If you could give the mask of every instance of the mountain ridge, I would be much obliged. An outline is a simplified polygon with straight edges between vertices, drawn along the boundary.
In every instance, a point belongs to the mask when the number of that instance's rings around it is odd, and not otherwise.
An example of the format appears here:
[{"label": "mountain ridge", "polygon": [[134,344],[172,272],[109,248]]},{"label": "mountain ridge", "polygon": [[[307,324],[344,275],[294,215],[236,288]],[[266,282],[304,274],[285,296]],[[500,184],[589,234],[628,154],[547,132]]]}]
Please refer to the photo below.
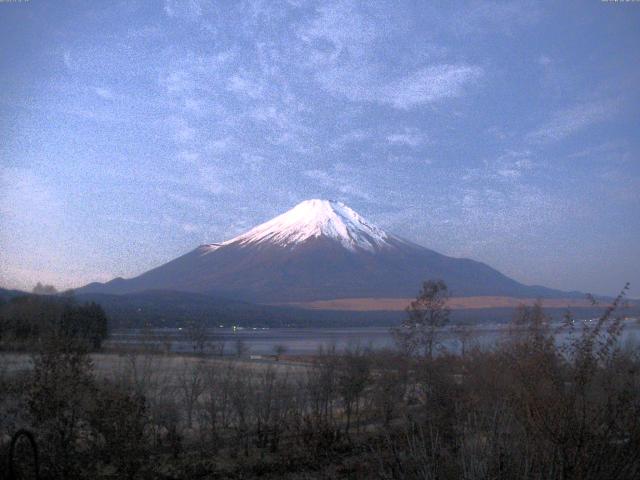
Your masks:
[{"label": "mountain ridge", "polygon": [[349,207],[339,202],[314,199],[304,201],[284,213],[224,242],[202,245],[179,257],[131,279],[117,278],[107,283],[93,283],[80,288],[79,292],[96,292],[120,294],[154,290],[171,290],[204,293],[258,303],[300,302],[344,298],[367,298],[380,297],[403,298],[415,296],[423,280],[437,278],[446,281],[453,296],[492,296],[557,298],[583,296],[578,292],[565,292],[544,287],[523,285],[485,264],[471,259],[449,257],[386,232],[365,219]]}]

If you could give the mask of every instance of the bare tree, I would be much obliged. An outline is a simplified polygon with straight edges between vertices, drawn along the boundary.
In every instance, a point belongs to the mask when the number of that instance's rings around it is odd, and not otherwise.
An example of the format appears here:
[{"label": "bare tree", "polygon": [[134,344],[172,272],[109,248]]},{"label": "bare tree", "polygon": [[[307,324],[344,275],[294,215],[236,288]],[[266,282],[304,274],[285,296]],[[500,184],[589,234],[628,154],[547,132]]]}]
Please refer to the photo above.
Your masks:
[{"label": "bare tree", "polygon": [[179,380],[179,386],[183,403],[185,410],[187,427],[192,428],[194,410],[197,403],[205,388],[203,374],[204,374],[202,364],[200,363],[194,364],[186,358],[183,363],[183,368]]},{"label": "bare tree", "polygon": [[403,406],[407,389],[409,367],[409,363],[407,358],[389,351],[376,356],[374,367],[376,374],[373,378],[373,384],[372,395],[373,407],[383,419],[383,425],[388,426],[392,419],[394,414]]},{"label": "bare tree", "polygon": [[274,346],[274,350],[276,361],[279,361],[282,356],[287,351],[287,347],[286,346],[282,344],[277,344],[279,345]]},{"label": "bare tree", "polygon": [[95,398],[95,386],[92,363],[86,352],[77,344],[67,342],[62,338],[49,338],[43,345],[41,350],[33,356],[33,373],[31,377],[31,384],[26,396],[26,402],[34,428],[38,429],[38,436],[42,441],[45,459],[44,468],[47,477],[62,478],[76,478],[87,458],[81,454],[79,444],[83,435],[83,420],[86,416],[92,398]]},{"label": "bare tree", "polygon": [[460,356],[465,357],[468,348],[476,333],[473,325],[461,324],[456,326],[453,330],[454,335],[457,337],[458,342],[460,346]]},{"label": "bare tree", "polygon": [[238,357],[243,357],[247,355],[249,351],[249,348],[244,339],[239,336],[238,336],[235,341],[235,352]]},{"label": "bare tree", "polygon": [[119,478],[134,479],[147,460],[149,454],[147,405],[144,397],[122,386],[106,382],[101,385],[88,418],[88,424],[96,433],[90,437],[89,443],[93,443],[95,460],[113,464]]},{"label": "bare tree", "polygon": [[418,296],[406,309],[407,317],[402,323],[400,327],[393,330],[394,337],[402,351],[410,355],[422,355],[432,359],[441,329],[449,322],[449,315],[450,311],[447,307],[449,295],[447,285],[441,280],[430,280],[423,283],[422,289]]},{"label": "bare tree", "polygon": [[205,325],[201,322],[191,321],[186,327],[186,334],[187,338],[191,343],[194,352],[201,355],[204,353],[207,342],[207,333]]},{"label": "bare tree", "polygon": [[251,376],[238,370],[238,374],[234,377],[230,386],[230,405],[234,416],[235,444],[236,442],[234,456],[242,449],[245,457],[249,457],[249,427],[252,393]]},{"label": "bare tree", "polygon": [[226,343],[225,338],[221,335],[215,335],[213,339],[209,343],[209,347],[212,354],[218,356],[224,356],[224,354]]},{"label": "bare tree", "polygon": [[352,350],[348,350],[342,358],[338,376],[338,389],[342,399],[346,417],[345,433],[349,434],[352,418],[355,412],[356,422],[359,420],[359,414],[360,400],[363,393],[370,381],[370,360],[367,354],[358,348]]}]

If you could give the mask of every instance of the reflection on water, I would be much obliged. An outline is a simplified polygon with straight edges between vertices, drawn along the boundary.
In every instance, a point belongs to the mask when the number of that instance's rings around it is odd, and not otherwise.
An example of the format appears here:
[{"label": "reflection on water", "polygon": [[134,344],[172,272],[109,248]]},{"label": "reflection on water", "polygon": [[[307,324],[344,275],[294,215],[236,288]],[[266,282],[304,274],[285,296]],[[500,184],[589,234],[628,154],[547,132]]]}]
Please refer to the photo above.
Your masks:
[{"label": "reflection on water", "polygon": [[[236,346],[240,341],[251,355],[273,355],[278,346],[283,346],[289,355],[306,355],[316,353],[321,346],[325,348],[334,346],[339,352],[354,346],[377,349],[394,347],[394,341],[389,329],[385,327],[363,327],[361,328],[293,328],[247,329],[216,328],[206,330],[205,350],[216,351],[223,345],[225,354],[233,354],[236,350]],[[106,345],[117,346],[151,346],[176,352],[193,352],[194,344],[187,332],[180,329],[156,329],[147,331],[135,330],[118,331],[113,333]],[[489,325],[475,328],[471,339],[467,341],[467,348],[475,345],[485,348],[492,347],[504,334],[504,325]],[[621,345],[636,345],[640,335],[640,325],[636,322],[625,325],[620,340]],[[441,344],[448,351],[459,353],[461,346],[460,338],[452,331],[445,331],[441,338]],[[567,336],[559,333],[556,337],[558,342],[563,342]]]}]

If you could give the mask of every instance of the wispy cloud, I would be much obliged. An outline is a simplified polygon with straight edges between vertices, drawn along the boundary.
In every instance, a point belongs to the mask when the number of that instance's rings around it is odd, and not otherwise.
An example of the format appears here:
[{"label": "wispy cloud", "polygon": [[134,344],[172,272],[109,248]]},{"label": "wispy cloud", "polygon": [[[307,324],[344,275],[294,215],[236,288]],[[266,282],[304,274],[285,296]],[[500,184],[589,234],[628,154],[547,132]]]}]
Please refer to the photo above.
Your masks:
[{"label": "wispy cloud", "polygon": [[593,125],[607,120],[613,117],[618,110],[620,104],[616,101],[610,100],[604,101],[595,101],[578,104],[557,112],[553,114],[549,120],[538,128],[527,135],[528,140],[534,143],[548,143],[560,141],[584,129]]},{"label": "wispy cloud", "polygon": [[405,128],[403,132],[398,132],[387,135],[386,139],[388,144],[393,145],[398,145],[412,147],[417,147],[421,145],[425,142],[424,136],[416,129],[409,128]]},{"label": "wispy cloud", "polygon": [[403,110],[407,110],[461,96],[468,91],[483,76],[483,69],[479,66],[464,64],[438,64],[425,66],[394,80],[388,80],[388,76],[383,72],[375,71],[374,67],[364,66],[360,69],[353,65],[336,66],[326,69],[318,67],[316,75],[322,86],[331,93],[341,96],[355,102],[366,102],[389,106]]},{"label": "wispy cloud", "polygon": [[200,153],[198,152],[191,151],[187,150],[184,150],[179,152],[177,156],[178,160],[180,160],[192,164],[197,162],[201,157]]},{"label": "wispy cloud", "polygon": [[168,116],[165,121],[165,125],[169,130],[175,142],[179,144],[184,144],[193,141],[196,137],[197,129],[192,127],[185,118],[177,116]]},{"label": "wispy cloud", "polygon": [[232,137],[226,136],[224,137],[216,138],[206,143],[205,148],[208,153],[213,154],[219,154],[230,151],[236,147],[236,142]]},{"label": "wispy cloud", "polygon": [[127,34],[129,38],[140,39],[161,38],[162,30],[159,25],[143,25],[145,26],[136,27],[129,29]]},{"label": "wispy cloud", "polygon": [[523,178],[534,169],[535,163],[532,159],[534,154],[528,149],[520,150],[507,150],[496,157],[485,161],[482,168],[478,167],[467,169],[461,178],[464,182],[477,188],[477,185],[489,185],[498,186],[501,188],[513,188],[519,186]]},{"label": "wispy cloud", "polygon": [[524,1],[489,1],[484,0],[461,4],[465,6],[455,11],[447,23],[457,33],[463,35],[482,33],[489,34],[499,31],[510,35],[522,27],[532,25],[542,17],[542,9],[539,3],[528,0]]},{"label": "wispy cloud", "polygon": [[96,95],[103,99],[107,100],[111,100],[115,98],[114,94],[110,89],[102,87],[94,87],[93,91],[97,94]]},{"label": "wispy cloud", "polygon": [[531,150],[524,150],[508,150],[500,156],[498,158],[496,162],[497,166],[496,173],[500,176],[506,179],[514,179],[519,178],[534,168],[534,162],[531,160],[532,154]]},{"label": "wispy cloud", "polygon": [[380,96],[373,99],[401,109],[408,109],[446,99],[460,96],[476,81],[481,77],[483,70],[477,66],[462,64],[443,64],[425,67],[403,78],[382,87],[377,92]]},{"label": "wispy cloud", "polygon": [[384,67],[376,59],[376,51],[384,42],[384,36],[390,27],[381,19],[366,15],[355,5],[349,2],[323,6],[316,18],[297,32],[304,47],[300,53],[302,63],[311,69],[316,79],[325,90],[355,102],[367,102],[390,106],[398,109],[407,110],[464,94],[470,86],[482,76],[483,70],[480,66],[457,62],[430,61],[407,68],[404,74],[398,75]]},{"label": "wispy cloud", "polygon": [[339,136],[336,140],[336,144],[345,145],[343,144],[355,143],[363,141],[372,137],[373,133],[369,131],[362,129],[355,129]]},{"label": "wispy cloud", "polygon": [[198,19],[203,13],[206,2],[202,0],[165,0],[164,6],[163,10],[167,16],[187,19],[192,20]]},{"label": "wispy cloud", "polygon": [[251,99],[256,99],[261,98],[264,92],[263,86],[246,75],[235,74],[228,80],[228,90],[242,97],[247,97]]},{"label": "wispy cloud", "polygon": [[607,140],[593,145],[583,146],[567,156],[570,159],[589,159],[595,157],[599,158],[606,162],[616,163],[621,161],[630,160],[631,154],[629,148],[628,142],[616,140]]},{"label": "wispy cloud", "polygon": [[330,185],[333,181],[333,179],[326,171],[317,169],[313,169],[311,170],[307,170],[303,172],[305,176],[321,183],[326,186]]},{"label": "wispy cloud", "polygon": [[357,57],[365,55],[370,43],[377,37],[377,24],[374,19],[364,14],[353,1],[345,1],[343,2],[328,2],[318,9],[317,14],[309,23],[300,27],[297,33],[301,40],[313,47],[311,60],[324,62],[336,60],[339,56],[348,56],[353,60]]},{"label": "wispy cloud", "polygon": [[[64,203],[61,198],[44,179],[39,177],[36,171],[29,168],[6,167],[2,166],[0,172],[0,216],[22,218],[26,212],[29,217],[38,219],[36,223],[44,222],[43,227],[51,227],[61,220],[64,210]],[[8,230],[3,230],[3,234],[8,235]]]},{"label": "wispy cloud", "polygon": [[182,93],[191,91],[195,84],[191,74],[185,70],[179,69],[166,73],[159,81],[160,85],[164,87],[168,93],[173,94]]},{"label": "wispy cloud", "polygon": [[63,54],[63,62],[66,67],[66,68],[70,70],[72,67],[72,59],[71,54],[69,51],[65,51]]},{"label": "wispy cloud", "polygon": [[222,87],[226,81],[234,54],[232,50],[226,49],[210,54],[195,53],[190,50],[171,55],[169,64],[161,70],[158,81],[159,85],[169,94],[175,96],[192,96],[196,94],[204,96],[211,95],[214,91],[214,87],[219,85]]},{"label": "wispy cloud", "polygon": [[344,175],[345,172],[339,172],[339,170],[343,170],[347,167],[340,166],[334,166],[331,173],[325,170],[315,169],[304,171],[303,175],[311,179],[325,190],[331,192],[331,196],[335,198],[349,200],[354,198],[371,202],[373,201],[373,196],[360,185],[357,185],[349,175]]},{"label": "wispy cloud", "polygon": [[201,227],[192,223],[184,223],[183,225],[182,223],[182,228],[185,233],[192,233],[197,232],[201,230]]}]

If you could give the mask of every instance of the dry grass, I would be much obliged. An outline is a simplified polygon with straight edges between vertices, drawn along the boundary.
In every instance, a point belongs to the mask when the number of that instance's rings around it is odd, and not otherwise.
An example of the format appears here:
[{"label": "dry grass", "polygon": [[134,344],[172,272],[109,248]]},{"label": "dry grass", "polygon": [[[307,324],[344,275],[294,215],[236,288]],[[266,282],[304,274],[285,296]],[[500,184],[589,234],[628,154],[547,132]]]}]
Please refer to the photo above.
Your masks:
[{"label": "dry grass", "polygon": [[[281,304],[315,310],[337,310],[360,311],[402,311],[415,299],[405,298],[345,298],[343,299],[321,300],[316,301]],[[537,299],[533,298],[521,298],[494,296],[476,296],[474,297],[451,297],[448,302],[448,307],[453,310],[462,309],[515,308],[519,305],[534,305]],[[543,303],[546,308],[584,308],[593,306],[588,299],[558,298],[560,299],[545,299]]]},{"label": "dry grass", "polygon": [[[221,358],[211,357],[201,357],[193,355],[146,353],[94,353],[90,355],[95,373],[98,377],[106,379],[114,379],[134,366],[139,369],[144,369],[154,376],[161,375],[166,378],[176,377],[182,373],[186,367],[199,366],[225,368],[231,364],[256,373],[260,373],[270,369],[274,370],[278,373],[297,374],[303,373],[308,366],[308,362],[298,361],[293,358],[279,361],[268,359],[257,359],[230,357]],[[0,370],[7,374],[17,374],[21,372],[27,372],[33,368],[32,354],[21,352],[0,352]]]}]

